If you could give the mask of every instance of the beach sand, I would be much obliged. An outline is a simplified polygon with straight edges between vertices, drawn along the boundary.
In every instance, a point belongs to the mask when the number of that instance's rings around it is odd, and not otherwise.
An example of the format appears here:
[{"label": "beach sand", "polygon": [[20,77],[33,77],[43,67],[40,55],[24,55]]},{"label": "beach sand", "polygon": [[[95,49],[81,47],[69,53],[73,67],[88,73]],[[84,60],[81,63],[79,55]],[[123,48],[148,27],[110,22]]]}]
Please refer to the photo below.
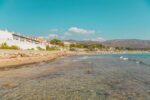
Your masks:
[{"label": "beach sand", "polygon": [[71,55],[85,55],[102,54],[126,54],[131,53],[131,54],[135,53],[139,53],[139,54],[143,53],[147,53],[148,52],[138,51],[114,51],[116,52],[112,51],[106,51],[90,52],[84,52],[62,51],[43,51],[27,50],[0,50],[0,70],[7,70],[11,68],[17,68],[23,66],[21,65],[25,65],[37,63],[41,62],[48,61],[64,56]]},{"label": "beach sand", "polygon": [[61,51],[40,51],[24,50],[0,50],[0,70],[7,70],[7,69],[20,67],[22,65],[32,64],[40,62],[49,61],[57,58],[63,56],[72,54],[71,52]]}]

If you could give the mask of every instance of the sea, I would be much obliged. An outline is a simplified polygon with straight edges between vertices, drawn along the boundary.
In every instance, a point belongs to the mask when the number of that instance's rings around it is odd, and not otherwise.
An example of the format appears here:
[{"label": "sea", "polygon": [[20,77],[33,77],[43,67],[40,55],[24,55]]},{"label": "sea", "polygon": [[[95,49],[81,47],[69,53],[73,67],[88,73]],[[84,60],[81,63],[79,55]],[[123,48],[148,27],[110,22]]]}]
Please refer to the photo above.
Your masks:
[{"label": "sea", "polygon": [[[25,71],[24,74],[27,70],[29,74],[33,73],[31,76],[23,78],[24,77],[12,78],[11,76],[11,83],[18,84],[14,87],[2,85],[0,87],[0,100],[150,100],[150,53],[143,53],[141,54],[120,54],[98,55],[87,55],[69,56],[60,58],[53,61],[45,62],[37,64],[34,64],[22,67],[20,67],[24,69],[12,69],[16,71],[14,72],[18,72],[21,70]],[[9,78],[4,80],[10,82]],[[1,82],[5,82],[1,79],[0,80]],[[42,74],[36,74],[40,72]]]}]

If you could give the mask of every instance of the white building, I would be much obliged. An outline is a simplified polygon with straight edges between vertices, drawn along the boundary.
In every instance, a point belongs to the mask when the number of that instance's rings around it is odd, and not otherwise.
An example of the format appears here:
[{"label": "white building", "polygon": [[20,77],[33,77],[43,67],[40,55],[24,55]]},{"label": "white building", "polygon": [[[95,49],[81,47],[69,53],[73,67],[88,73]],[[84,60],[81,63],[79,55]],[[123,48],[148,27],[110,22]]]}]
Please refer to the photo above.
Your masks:
[{"label": "white building", "polygon": [[65,46],[69,46],[73,43],[68,42],[63,42]]},{"label": "white building", "polygon": [[18,46],[19,48],[24,50],[31,49],[35,49],[36,51],[37,47],[43,48],[41,49],[46,49],[47,42],[45,41],[41,41],[36,38],[33,38],[25,36],[18,34],[14,34],[16,33],[8,32],[6,29],[5,31],[1,30],[0,31],[0,44],[5,43],[7,43],[9,46],[14,45]]},{"label": "white building", "polygon": [[71,42],[73,41],[67,42],[69,41],[64,41],[63,43],[64,45],[69,47],[71,44],[78,44],[75,42]]}]

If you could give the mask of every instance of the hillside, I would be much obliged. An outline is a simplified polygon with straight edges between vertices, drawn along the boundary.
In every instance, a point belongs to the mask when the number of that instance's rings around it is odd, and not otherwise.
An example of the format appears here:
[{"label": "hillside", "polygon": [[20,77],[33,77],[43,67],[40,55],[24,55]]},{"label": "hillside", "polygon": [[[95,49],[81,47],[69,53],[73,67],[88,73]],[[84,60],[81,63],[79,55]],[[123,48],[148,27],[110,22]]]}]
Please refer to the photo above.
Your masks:
[{"label": "hillside", "polygon": [[150,47],[150,40],[145,40],[131,39],[119,39],[115,40],[109,40],[101,43],[107,46],[116,47],[122,47],[135,48],[144,49],[142,48],[147,49],[149,49]]}]

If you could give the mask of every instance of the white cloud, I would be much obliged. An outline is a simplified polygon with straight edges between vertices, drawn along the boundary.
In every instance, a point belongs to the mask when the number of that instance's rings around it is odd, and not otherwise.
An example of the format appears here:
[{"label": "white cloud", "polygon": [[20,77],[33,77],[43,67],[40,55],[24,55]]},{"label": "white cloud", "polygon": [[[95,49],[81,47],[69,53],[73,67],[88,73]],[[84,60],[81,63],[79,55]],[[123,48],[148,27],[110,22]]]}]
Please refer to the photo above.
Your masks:
[{"label": "white cloud", "polygon": [[93,30],[89,30],[76,27],[72,27],[68,29],[68,33],[69,32],[80,34],[84,34],[88,35],[89,34],[94,34],[96,32]]},{"label": "white cloud", "polygon": [[56,34],[49,34],[49,36],[48,37],[52,39],[54,38],[58,38],[58,35]]}]

